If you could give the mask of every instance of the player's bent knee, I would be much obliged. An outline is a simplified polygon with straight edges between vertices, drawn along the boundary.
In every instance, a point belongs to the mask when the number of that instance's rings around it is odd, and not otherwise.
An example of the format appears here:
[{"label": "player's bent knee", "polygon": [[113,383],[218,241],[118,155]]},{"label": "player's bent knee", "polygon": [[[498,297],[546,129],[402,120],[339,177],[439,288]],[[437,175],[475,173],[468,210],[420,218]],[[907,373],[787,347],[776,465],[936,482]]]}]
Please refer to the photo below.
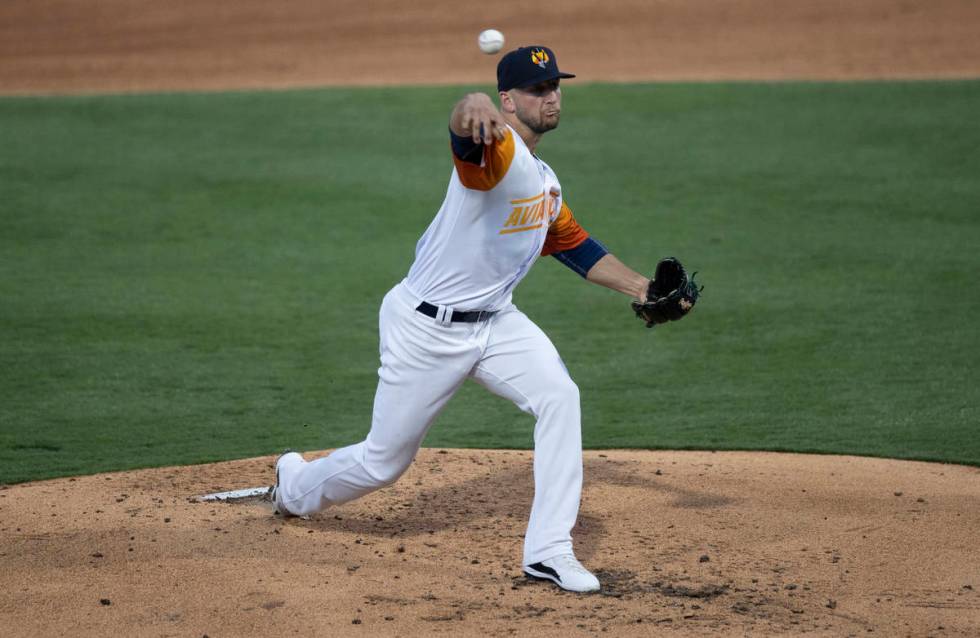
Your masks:
[{"label": "player's bent knee", "polygon": [[578,405],[580,398],[580,394],[578,386],[569,378],[564,383],[558,384],[557,389],[561,400],[565,402],[573,402]]},{"label": "player's bent knee", "polygon": [[541,394],[540,401],[540,409],[553,409],[579,405],[580,395],[578,387],[571,379],[566,377],[564,380],[557,380],[551,383],[546,391]]}]

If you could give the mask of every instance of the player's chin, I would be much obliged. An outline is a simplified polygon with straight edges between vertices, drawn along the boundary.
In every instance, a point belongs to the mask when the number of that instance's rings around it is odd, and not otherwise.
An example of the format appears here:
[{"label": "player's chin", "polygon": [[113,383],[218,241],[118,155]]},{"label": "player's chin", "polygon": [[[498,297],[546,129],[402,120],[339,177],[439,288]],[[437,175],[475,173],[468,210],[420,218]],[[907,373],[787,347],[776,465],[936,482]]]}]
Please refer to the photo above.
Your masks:
[{"label": "player's chin", "polygon": [[555,113],[550,115],[544,115],[541,120],[541,128],[544,132],[552,130],[558,127],[560,119],[560,112]]}]

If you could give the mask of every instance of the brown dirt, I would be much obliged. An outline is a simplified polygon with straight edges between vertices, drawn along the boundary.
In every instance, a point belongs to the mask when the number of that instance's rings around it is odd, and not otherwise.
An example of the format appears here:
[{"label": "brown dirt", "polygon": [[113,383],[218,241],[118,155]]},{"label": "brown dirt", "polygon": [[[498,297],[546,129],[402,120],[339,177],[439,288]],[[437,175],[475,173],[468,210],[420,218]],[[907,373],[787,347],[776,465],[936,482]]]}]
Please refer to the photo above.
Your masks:
[{"label": "brown dirt", "polygon": [[442,632],[465,635],[584,635],[607,631],[611,635],[783,635],[980,636],[980,553],[976,552],[980,515],[980,468],[848,457],[740,453],[615,451],[586,453],[586,483],[580,522],[574,533],[578,555],[597,572],[605,588],[600,595],[576,595],[525,580],[520,571],[521,538],[531,498],[531,455],[525,452],[426,449],[397,485],[306,520],[274,518],[268,505],[257,501],[239,504],[189,502],[192,495],[265,484],[271,479],[273,457],[193,467],[159,469],[25,484],[0,490],[0,565],[3,575],[0,616],[5,636],[208,635],[425,635]]},{"label": "brown dirt", "polygon": [[[583,512],[575,536],[579,556],[600,575],[604,591],[581,597],[525,581],[519,570],[521,539],[531,497],[531,455],[521,452],[425,450],[398,485],[307,521],[274,519],[264,503],[206,504],[189,502],[192,495],[264,484],[271,479],[271,458],[77,478],[0,488],[0,622],[4,636],[69,635],[384,635],[453,634],[778,635],[980,636],[980,472],[977,468],[845,457],[737,453],[587,452]],[[508,0],[462,10],[445,0],[202,2],[7,0],[0,4],[0,94],[284,87],[347,84],[492,82],[495,57],[482,56],[473,45],[477,31],[490,25],[502,29],[512,44],[544,42],[557,48],[563,66],[588,80],[980,77],[980,4],[972,0],[865,0],[853,3],[818,0],[631,0],[604,6],[582,0],[562,2],[560,11]]]},{"label": "brown dirt", "polygon": [[341,84],[492,82],[497,56],[483,56],[474,45],[478,31],[491,25],[504,31],[510,45],[546,43],[558,50],[561,64],[587,81],[625,81],[637,79],[724,79],[968,77],[980,76],[980,3],[975,0],[792,0],[618,0],[614,3],[574,0],[538,5],[512,0],[463,5],[445,0],[318,0],[236,0],[232,2],[177,0],[156,3],[145,0],[4,0],[0,5],[0,93],[43,93],[282,87]]}]

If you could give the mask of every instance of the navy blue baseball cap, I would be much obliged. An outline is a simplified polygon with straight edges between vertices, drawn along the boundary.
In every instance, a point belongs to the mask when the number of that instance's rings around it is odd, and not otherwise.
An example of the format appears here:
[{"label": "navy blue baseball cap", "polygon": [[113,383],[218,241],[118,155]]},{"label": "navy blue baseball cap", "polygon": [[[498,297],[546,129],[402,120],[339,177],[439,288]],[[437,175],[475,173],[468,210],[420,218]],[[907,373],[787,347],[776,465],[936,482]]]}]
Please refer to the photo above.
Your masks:
[{"label": "navy blue baseball cap", "polygon": [[502,92],[515,88],[525,88],[539,83],[561,78],[574,78],[575,75],[562,72],[558,69],[556,57],[552,50],[543,46],[527,46],[508,52],[499,62],[497,68],[498,90]]}]

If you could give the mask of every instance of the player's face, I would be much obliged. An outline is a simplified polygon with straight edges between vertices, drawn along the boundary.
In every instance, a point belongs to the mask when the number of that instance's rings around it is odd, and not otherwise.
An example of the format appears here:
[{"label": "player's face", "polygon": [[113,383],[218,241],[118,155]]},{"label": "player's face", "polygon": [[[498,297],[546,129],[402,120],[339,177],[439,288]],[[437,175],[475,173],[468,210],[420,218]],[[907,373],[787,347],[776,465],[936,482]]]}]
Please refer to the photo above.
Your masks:
[{"label": "player's face", "polygon": [[561,91],[559,78],[520,89],[512,89],[511,94],[515,109],[515,114],[518,119],[533,132],[540,135],[557,127],[560,119],[561,103]]}]

